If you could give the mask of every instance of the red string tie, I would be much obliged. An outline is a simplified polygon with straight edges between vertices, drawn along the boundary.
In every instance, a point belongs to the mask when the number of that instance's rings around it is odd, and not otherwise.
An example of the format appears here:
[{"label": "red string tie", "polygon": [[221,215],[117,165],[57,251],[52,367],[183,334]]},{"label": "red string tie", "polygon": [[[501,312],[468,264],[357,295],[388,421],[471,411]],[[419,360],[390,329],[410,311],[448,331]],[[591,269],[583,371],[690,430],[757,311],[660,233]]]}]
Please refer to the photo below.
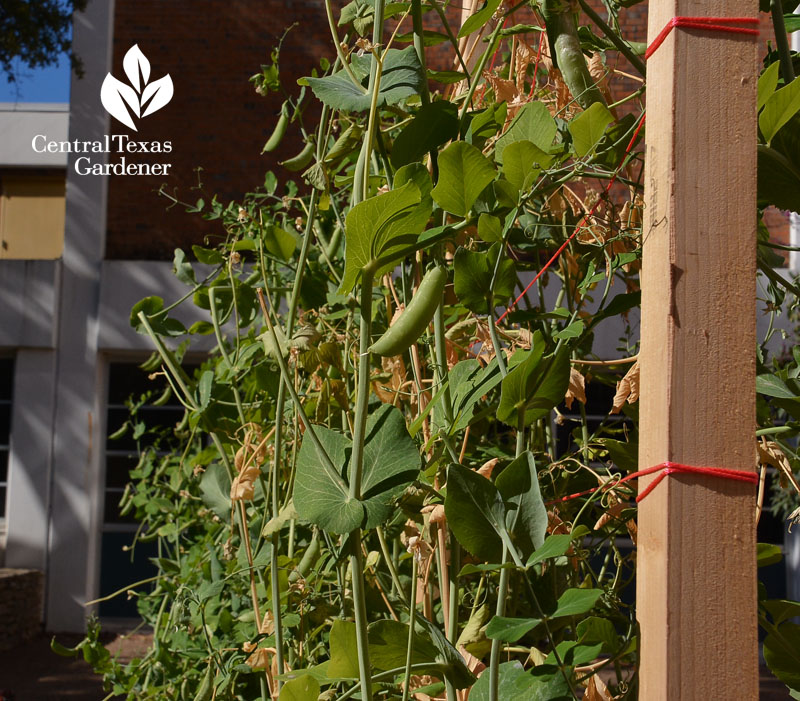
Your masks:
[{"label": "red string tie", "polygon": [[760,21],[756,18],[742,17],[729,18],[715,17],[691,17],[682,16],[672,18],[650,45],[645,54],[647,60],[661,46],[674,27],[678,27],[725,33],[759,36],[759,29],[740,25],[758,25]]},{"label": "red string tie", "polygon": [[652,467],[632,473],[613,483],[597,487],[547,502],[548,505],[567,501],[593,493],[599,490],[614,487],[642,476],[658,473],[656,478],[640,492],[636,499],[637,504],[651,493],[668,474],[697,474],[705,476],[757,484],[759,480],[758,474],[753,472],[715,467],[700,467],[671,462],[667,461]]}]

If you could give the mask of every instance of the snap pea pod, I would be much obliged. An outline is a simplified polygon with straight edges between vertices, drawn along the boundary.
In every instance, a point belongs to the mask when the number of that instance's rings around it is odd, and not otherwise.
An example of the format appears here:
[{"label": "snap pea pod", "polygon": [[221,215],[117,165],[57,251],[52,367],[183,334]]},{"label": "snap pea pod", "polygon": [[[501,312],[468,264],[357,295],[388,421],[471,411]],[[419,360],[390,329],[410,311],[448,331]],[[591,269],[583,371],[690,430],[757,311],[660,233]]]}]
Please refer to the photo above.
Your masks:
[{"label": "snap pea pod", "polygon": [[294,157],[280,163],[281,166],[291,171],[298,171],[306,167],[310,163],[314,153],[314,144],[311,142],[307,142],[302,151]]},{"label": "snap pea pod", "polygon": [[447,273],[445,267],[437,266],[426,273],[411,301],[397,320],[368,350],[384,357],[396,356],[404,352],[420,337],[431,321],[438,306],[442,300],[442,296],[447,278]]},{"label": "snap pea pod", "polygon": [[262,150],[262,154],[275,150],[280,144],[286,132],[289,122],[289,106],[287,101],[282,104],[280,116],[272,133]]}]

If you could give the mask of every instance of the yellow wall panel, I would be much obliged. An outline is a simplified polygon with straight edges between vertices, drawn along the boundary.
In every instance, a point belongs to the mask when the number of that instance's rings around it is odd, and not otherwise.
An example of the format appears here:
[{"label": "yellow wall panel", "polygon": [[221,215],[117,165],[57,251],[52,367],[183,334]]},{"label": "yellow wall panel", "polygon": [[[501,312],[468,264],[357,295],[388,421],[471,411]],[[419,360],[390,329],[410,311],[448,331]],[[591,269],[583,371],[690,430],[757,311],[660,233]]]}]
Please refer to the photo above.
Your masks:
[{"label": "yellow wall panel", "polygon": [[3,175],[0,181],[0,259],[57,259],[62,255],[65,223],[65,178],[63,174],[56,176]]}]

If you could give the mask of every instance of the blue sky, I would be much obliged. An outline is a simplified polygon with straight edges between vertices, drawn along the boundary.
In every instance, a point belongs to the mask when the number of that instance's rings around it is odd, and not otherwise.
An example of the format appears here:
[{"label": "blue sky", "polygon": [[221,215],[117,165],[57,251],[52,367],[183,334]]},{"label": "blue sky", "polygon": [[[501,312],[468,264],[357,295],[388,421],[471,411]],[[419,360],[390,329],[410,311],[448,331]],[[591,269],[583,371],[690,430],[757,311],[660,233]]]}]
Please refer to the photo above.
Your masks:
[{"label": "blue sky", "polygon": [[31,69],[21,64],[18,74],[20,77],[17,83],[8,83],[4,75],[0,73],[0,102],[69,102],[70,78],[69,60],[66,55],[62,55],[58,65],[40,69]]}]

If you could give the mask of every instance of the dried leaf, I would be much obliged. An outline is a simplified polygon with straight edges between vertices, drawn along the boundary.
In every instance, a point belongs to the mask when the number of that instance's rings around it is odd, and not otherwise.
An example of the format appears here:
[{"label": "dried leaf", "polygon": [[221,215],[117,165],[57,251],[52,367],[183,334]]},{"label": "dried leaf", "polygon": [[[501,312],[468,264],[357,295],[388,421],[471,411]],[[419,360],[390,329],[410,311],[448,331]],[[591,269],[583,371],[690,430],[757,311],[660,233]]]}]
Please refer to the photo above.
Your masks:
[{"label": "dried leaf", "polygon": [[602,681],[597,674],[591,677],[587,685],[586,692],[583,697],[584,701],[614,701],[614,697],[611,695],[603,681]]},{"label": "dried leaf", "polygon": [[574,400],[576,399],[585,405],[587,402],[585,391],[585,378],[580,372],[571,366],[569,383],[565,399],[566,408],[571,409]]},{"label": "dried leaf", "polygon": [[259,647],[247,658],[246,663],[248,665],[253,669],[268,669],[270,662],[270,658],[275,652],[274,648]]},{"label": "dried leaf", "polygon": [[630,368],[621,381],[617,383],[617,390],[613,402],[613,406],[610,412],[612,414],[619,413],[626,402],[631,404],[639,400],[639,391],[640,373],[638,359]]},{"label": "dried leaf", "polygon": [[483,76],[490,85],[495,94],[495,102],[500,102],[504,101],[510,104],[516,100],[519,94],[517,87],[513,81],[505,79],[487,71],[484,71]]},{"label": "dried leaf", "polygon": [[758,458],[758,464],[771,466],[778,470],[781,482],[781,486],[785,488],[791,483],[796,492],[800,495],[800,487],[793,473],[793,471],[788,459],[781,448],[779,444],[762,437],[757,444]]},{"label": "dried leaf", "polygon": [[477,473],[481,475],[487,479],[491,479],[492,474],[499,461],[499,458],[493,458],[484,463],[478,470]]}]

